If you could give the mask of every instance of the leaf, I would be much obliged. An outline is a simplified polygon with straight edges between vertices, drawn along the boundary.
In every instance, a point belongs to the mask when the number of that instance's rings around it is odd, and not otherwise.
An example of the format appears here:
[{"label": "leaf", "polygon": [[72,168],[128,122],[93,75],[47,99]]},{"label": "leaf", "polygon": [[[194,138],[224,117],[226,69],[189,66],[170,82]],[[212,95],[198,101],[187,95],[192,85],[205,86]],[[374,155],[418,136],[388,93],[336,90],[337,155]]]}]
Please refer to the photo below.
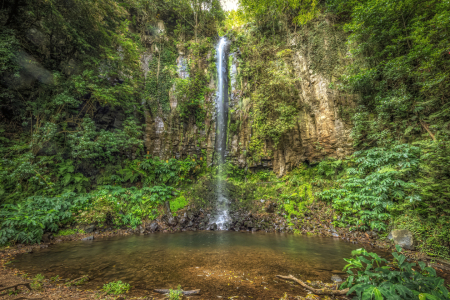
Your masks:
[{"label": "leaf", "polygon": [[382,300],[385,298],[382,295],[382,294],[378,288],[374,288],[373,293],[375,300]]},{"label": "leaf", "polygon": [[71,178],[71,174],[70,173],[66,173],[64,177],[63,178],[63,182],[64,186],[68,186],[66,185],[70,182]]},{"label": "leaf", "polygon": [[427,300],[425,299],[434,300],[439,300],[439,298],[430,294],[426,293],[423,293],[419,294],[419,300]]},{"label": "leaf", "polygon": [[401,255],[397,258],[399,266],[401,266],[405,260],[407,258],[403,255]]},{"label": "leaf", "polygon": [[362,300],[371,300],[373,295],[374,295],[374,290],[377,289],[373,286],[369,286],[369,287],[365,289],[362,295]]}]

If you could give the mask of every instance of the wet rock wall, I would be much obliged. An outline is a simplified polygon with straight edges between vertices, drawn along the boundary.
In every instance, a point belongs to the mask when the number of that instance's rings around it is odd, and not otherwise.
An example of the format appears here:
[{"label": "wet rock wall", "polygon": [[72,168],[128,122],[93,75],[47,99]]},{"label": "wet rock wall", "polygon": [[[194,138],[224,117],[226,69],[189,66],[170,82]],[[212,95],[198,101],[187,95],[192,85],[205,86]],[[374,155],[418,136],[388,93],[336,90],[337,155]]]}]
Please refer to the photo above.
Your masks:
[{"label": "wet rock wall", "polygon": [[[263,158],[258,162],[250,162],[246,154],[252,136],[251,99],[243,99],[240,87],[242,83],[237,82],[236,76],[239,72],[238,54],[232,52],[233,62],[230,70],[231,86],[229,101],[230,111],[227,141],[227,159],[242,168],[247,168],[254,171],[260,169],[271,169],[280,176],[291,170],[303,162],[316,163],[327,157],[342,158],[349,155],[353,152],[352,141],[350,137],[351,123],[348,116],[343,115],[343,108],[353,106],[354,96],[340,92],[332,86],[337,80],[329,74],[312,69],[313,54],[298,50],[292,52],[292,58],[290,62],[296,76],[299,80],[298,91],[298,104],[301,109],[297,117],[297,122],[295,128],[283,135],[280,142],[276,146],[269,141],[265,141],[265,150],[272,155]],[[177,116],[176,110],[181,100],[176,98],[172,93],[170,97],[171,113],[166,117],[152,116],[147,110],[145,120],[144,143],[147,151],[151,154],[165,159],[173,157],[179,159],[189,155],[206,153],[209,165],[213,162],[215,140],[216,136],[214,103],[215,99],[215,92],[205,96],[205,103],[207,107],[207,116],[202,128],[198,128],[194,121],[184,122]],[[179,77],[184,78],[188,75],[185,66],[186,62],[193,57],[184,50],[180,50],[177,62],[179,69]],[[148,58],[152,53],[146,53],[142,58],[143,69],[148,68]],[[215,89],[216,83],[212,79],[209,87]],[[201,59],[206,72],[207,66],[206,59]],[[300,43],[294,39],[293,43]]]}]

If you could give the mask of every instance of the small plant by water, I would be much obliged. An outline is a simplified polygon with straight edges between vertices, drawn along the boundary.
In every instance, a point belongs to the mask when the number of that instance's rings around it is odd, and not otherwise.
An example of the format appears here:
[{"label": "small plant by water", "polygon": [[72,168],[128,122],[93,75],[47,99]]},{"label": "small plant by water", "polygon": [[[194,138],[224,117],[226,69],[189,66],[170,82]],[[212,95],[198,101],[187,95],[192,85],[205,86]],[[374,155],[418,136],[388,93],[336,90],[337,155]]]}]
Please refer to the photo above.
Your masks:
[{"label": "small plant by water", "polygon": [[42,274],[37,274],[33,279],[30,285],[32,289],[39,290],[42,288],[43,284],[43,282],[45,278]]},{"label": "small plant by water", "polygon": [[349,288],[348,295],[355,292],[357,297],[353,299],[381,300],[383,299],[396,300],[407,300],[411,299],[428,300],[448,299],[448,291],[444,284],[444,279],[437,276],[434,269],[426,266],[425,262],[418,262],[418,266],[414,263],[408,263],[406,257],[399,253],[402,251],[401,247],[396,245],[397,252],[392,253],[394,258],[393,262],[389,262],[385,259],[380,257],[375,253],[371,253],[362,248],[352,251],[353,258],[345,259],[349,264],[344,267],[349,276],[339,289]]},{"label": "small plant by water", "polygon": [[128,292],[131,288],[131,286],[127,283],[125,283],[119,280],[120,281],[109,282],[111,283],[104,284],[102,290],[108,294],[112,294],[117,295],[122,294]]},{"label": "small plant by water", "polygon": [[183,295],[182,292],[181,286],[179,285],[178,285],[176,290],[169,289],[169,300],[181,300]]}]

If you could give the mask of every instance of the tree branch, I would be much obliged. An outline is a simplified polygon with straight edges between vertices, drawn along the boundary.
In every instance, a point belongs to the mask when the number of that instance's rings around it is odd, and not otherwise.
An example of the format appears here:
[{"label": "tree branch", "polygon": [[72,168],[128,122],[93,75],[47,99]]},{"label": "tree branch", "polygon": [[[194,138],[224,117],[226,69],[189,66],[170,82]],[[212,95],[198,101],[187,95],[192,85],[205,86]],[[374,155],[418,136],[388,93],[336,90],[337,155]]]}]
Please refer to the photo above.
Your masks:
[{"label": "tree branch", "polygon": [[324,288],[322,289],[315,289],[307,285],[307,284],[291,275],[287,276],[277,275],[276,277],[287,280],[293,281],[297,283],[303,287],[318,295],[345,295],[349,292],[349,288],[341,290],[329,290]]}]

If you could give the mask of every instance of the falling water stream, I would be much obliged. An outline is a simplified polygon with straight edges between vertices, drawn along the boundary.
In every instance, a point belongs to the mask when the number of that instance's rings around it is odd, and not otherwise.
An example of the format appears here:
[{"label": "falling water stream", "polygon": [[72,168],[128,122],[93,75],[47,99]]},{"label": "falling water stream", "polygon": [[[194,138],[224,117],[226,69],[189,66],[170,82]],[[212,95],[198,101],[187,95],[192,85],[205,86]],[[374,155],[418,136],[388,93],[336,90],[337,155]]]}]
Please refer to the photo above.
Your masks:
[{"label": "falling water stream", "polygon": [[216,102],[217,122],[216,149],[218,156],[218,164],[219,168],[217,186],[216,184],[217,196],[217,210],[218,214],[214,221],[217,224],[218,230],[225,230],[229,219],[228,208],[229,202],[226,195],[223,180],[223,176],[225,173],[224,167],[226,147],[228,110],[228,72],[227,68],[228,54],[228,47],[229,43],[226,37],[221,37],[216,49],[217,59],[218,84]]}]

